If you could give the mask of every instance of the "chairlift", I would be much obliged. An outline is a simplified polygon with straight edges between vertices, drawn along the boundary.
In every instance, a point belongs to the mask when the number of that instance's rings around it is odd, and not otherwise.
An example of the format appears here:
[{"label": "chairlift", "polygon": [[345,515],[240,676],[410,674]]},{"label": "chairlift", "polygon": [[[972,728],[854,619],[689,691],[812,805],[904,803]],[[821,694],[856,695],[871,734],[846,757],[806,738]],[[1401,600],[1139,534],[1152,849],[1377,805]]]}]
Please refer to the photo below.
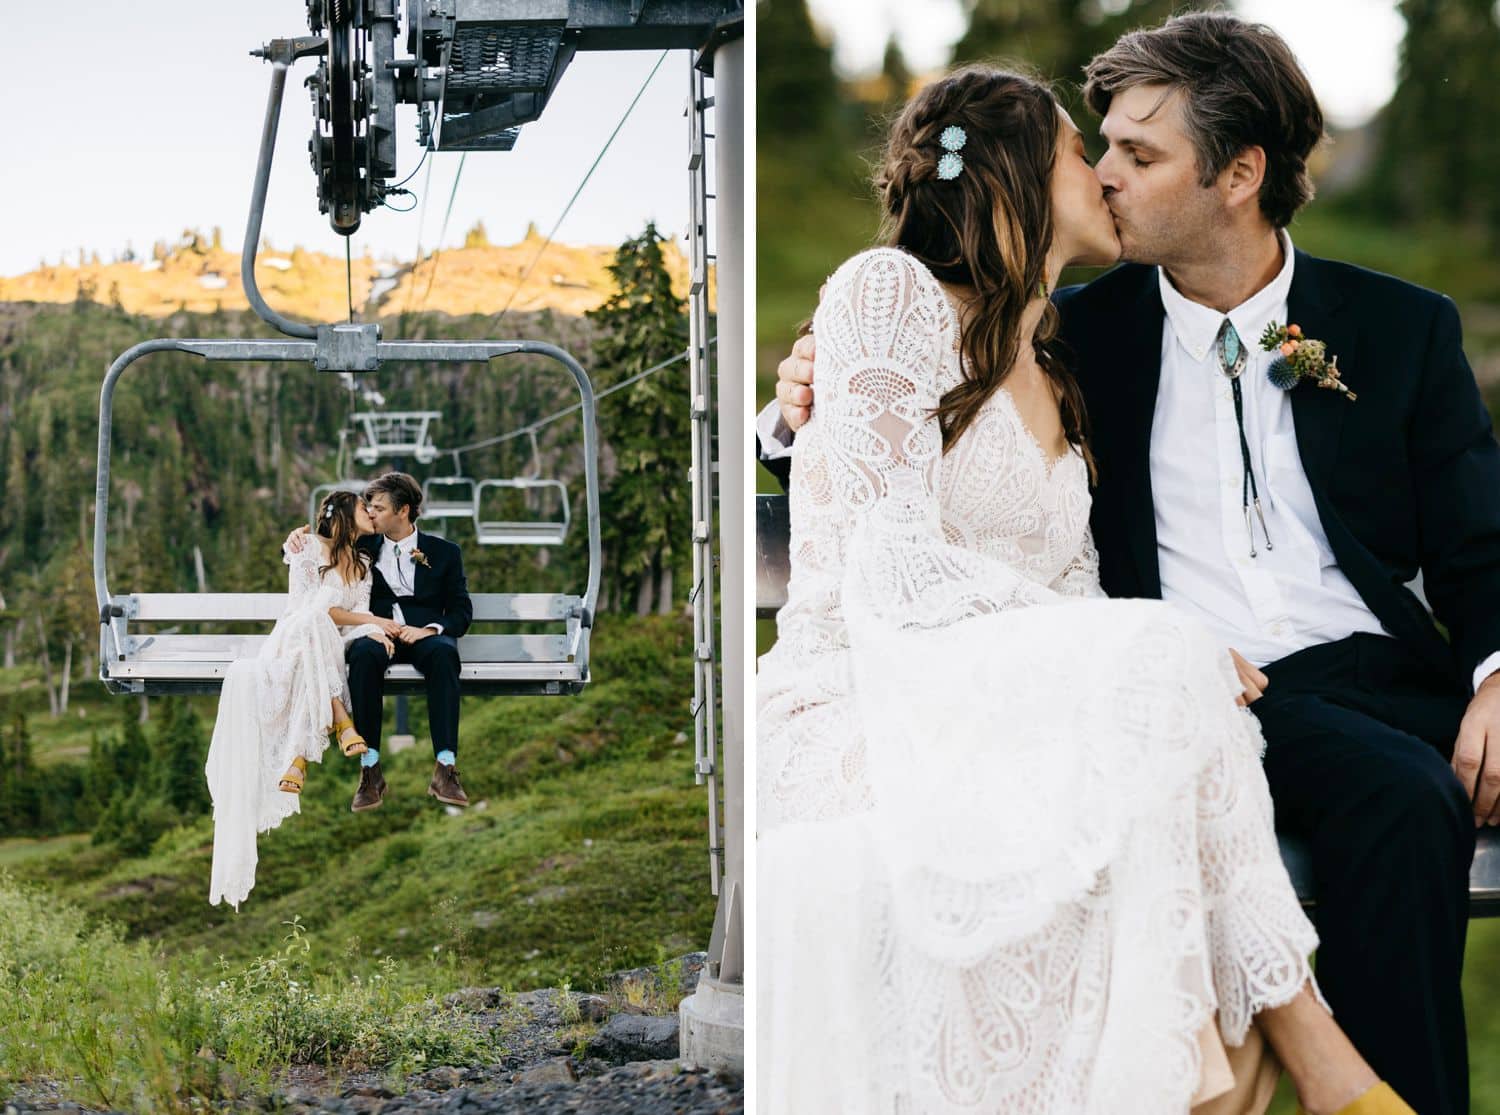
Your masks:
[{"label": "chairlift", "polygon": [[[163,352],[191,353],[208,361],[299,362],[310,372],[361,375],[391,364],[488,363],[503,357],[530,353],[558,362],[571,377],[579,393],[589,552],[587,580],[579,593],[471,593],[476,631],[495,624],[523,624],[523,634],[469,633],[459,640],[461,689],[466,693],[567,694],[580,692],[590,679],[589,649],[601,578],[598,448],[594,391],[586,371],[570,354],[553,345],[531,340],[385,341],[378,323],[311,325],[288,318],[267,305],[257,286],[254,267],[287,73],[297,58],[328,53],[328,39],[305,38],[273,41],[260,54],[274,65],[242,256],[241,278],[248,301],[260,316],[287,337],[275,340],[158,338],[141,342],[122,353],[108,369],[101,389],[94,532],[93,571],[100,622],[100,678],[110,692],[124,694],[217,693],[233,660],[255,655],[267,634],[182,633],[182,624],[257,624],[267,629],[285,611],[285,593],[144,593],[111,589],[107,555],[114,394],[120,377],[145,356]],[[438,411],[356,413],[366,441],[353,455],[367,465],[387,456],[404,456],[425,464],[438,457],[429,432]],[[411,665],[394,663],[387,670],[387,692],[423,692],[422,676]],[[358,90],[338,85],[338,112],[359,111]],[[324,492],[357,482],[342,479],[320,487],[315,500]],[[358,208],[336,198],[335,216]]]},{"label": "chairlift", "polygon": [[453,453],[453,471],[451,475],[430,477],[423,483],[422,518],[424,524],[437,520],[452,518],[473,518],[477,508],[475,479],[461,475],[458,453]]},{"label": "chairlift", "polygon": [[442,416],[438,411],[380,411],[355,413],[351,417],[363,430],[365,443],[354,450],[354,457],[362,464],[372,464],[395,457],[411,457],[425,465],[436,459],[438,451],[431,441],[430,427],[432,422]]},{"label": "chairlift", "polygon": [[[501,479],[486,479],[478,484],[475,491],[474,523],[476,538],[481,545],[557,545],[566,540],[571,522],[571,510],[568,489],[561,480],[540,477],[540,455],[535,428],[527,429],[532,451],[532,471],[525,476]],[[529,508],[536,494],[544,492],[556,492],[554,503],[560,507],[557,517],[516,519],[486,518],[484,492],[513,491],[519,493],[523,506]],[[544,496],[541,502],[545,507],[549,500]]]}]

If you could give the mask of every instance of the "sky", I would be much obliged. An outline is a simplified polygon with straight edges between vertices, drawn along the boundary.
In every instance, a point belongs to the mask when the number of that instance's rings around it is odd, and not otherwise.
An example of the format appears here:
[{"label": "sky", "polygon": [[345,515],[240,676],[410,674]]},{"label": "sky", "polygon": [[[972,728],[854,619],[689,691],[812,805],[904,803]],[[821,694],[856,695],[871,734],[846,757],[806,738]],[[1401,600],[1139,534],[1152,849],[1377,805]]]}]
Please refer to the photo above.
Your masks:
[{"label": "sky", "polygon": [[[131,243],[139,254],[189,228],[222,227],[226,246],[242,241],[272,67],[247,53],[270,38],[307,34],[304,0],[213,0],[75,0],[61,29],[57,10],[42,4],[7,4],[6,34],[0,44],[0,86],[9,107],[0,121],[0,179],[6,187],[0,207],[0,276],[23,273],[46,261],[75,260],[81,247],[109,258]],[[653,51],[577,55],[539,121],[524,126],[514,152],[470,154],[465,164],[444,243],[452,246],[480,219],[495,244],[519,241],[532,220],[547,233],[661,54]],[[686,104],[691,54],[670,53],[556,235],[564,243],[618,244],[654,218],[663,234],[680,238],[688,225]],[[263,231],[274,245],[343,254],[343,244],[319,210],[306,147],[313,119],[303,81],[317,63],[305,58],[289,73]],[[352,250],[411,259],[416,251],[420,210],[406,215],[381,208],[365,216]],[[430,251],[438,236],[460,154],[434,154],[422,246]],[[403,177],[418,165],[415,108],[404,106],[398,111],[398,173]],[[407,187],[421,190],[425,169]],[[396,55],[405,55],[403,27]]]},{"label": "sky", "polygon": [[[1395,88],[1398,50],[1405,28],[1394,0],[1239,0],[1233,6],[1243,16],[1270,25],[1287,39],[1308,73],[1330,122],[1346,127],[1362,123],[1389,100]],[[894,33],[913,71],[921,74],[943,66],[966,25],[961,0],[807,0],[815,23],[829,35],[835,47],[835,65],[847,76],[879,68],[887,39]]]}]

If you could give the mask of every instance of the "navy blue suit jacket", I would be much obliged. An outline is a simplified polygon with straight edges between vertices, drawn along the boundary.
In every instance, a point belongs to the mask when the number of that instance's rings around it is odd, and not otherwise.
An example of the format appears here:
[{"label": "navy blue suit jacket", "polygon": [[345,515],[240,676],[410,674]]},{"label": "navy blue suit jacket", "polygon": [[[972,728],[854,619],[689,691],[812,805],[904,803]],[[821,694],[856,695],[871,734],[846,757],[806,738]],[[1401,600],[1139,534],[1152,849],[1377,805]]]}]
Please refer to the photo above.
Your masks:
[{"label": "navy blue suit jacket", "polygon": [[[443,633],[456,639],[463,636],[472,622],[473,610],[459,548],[454,542],[418,530],[417,549],[427,558],[428,564],[416,566],[413,596],[399,598],[405,623],[419,628],[435,622],[443,624]],[[373,614],[387,618],[393,617],[392,606],[398,599],[378,568],[379,555],[386,541],[382,535],[376,534],[360,539],[357,546],[371,558],[373,579],[370,608]]]}]

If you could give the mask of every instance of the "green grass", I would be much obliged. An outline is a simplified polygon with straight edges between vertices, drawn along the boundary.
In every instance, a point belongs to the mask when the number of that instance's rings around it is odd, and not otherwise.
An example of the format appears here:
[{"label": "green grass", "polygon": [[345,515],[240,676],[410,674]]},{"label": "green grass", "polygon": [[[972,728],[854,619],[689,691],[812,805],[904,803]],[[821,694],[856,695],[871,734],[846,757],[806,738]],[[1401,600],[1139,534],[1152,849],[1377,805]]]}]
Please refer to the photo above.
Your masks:
[{"label": "green grass", "polygon": [[[350,1037],[338,1050],[311,1049],[306,1021],[270,1015],[270,980],[289,977],[266,964],[294,965],[317,1000],[308,1016],[338,1020],[345,1036],[407,1019],[409,1034],[380,1057],[446,1056],[417,1004],[460,986],[604,988],[606,975],[705,947],[715,908],[706,877],[706,800],[692,772],[686,694],[691,692],[691,624],[677,617],[632,620],[605,615],[595,636],[595,681],[577,698],[464,698],[458,762],[473,805],[455,817],[425,794],[433,764],[422,701],[412,702],[417,749],[383,755],[391,790],[383,809],[357,815],[347,808],[357,780],[356,762],[331,750],[309,775],[302,813],[261,837],[257,884],[240,912],[207,903],[213,824],[204,817],[163,834],[146,856],[128,859],[81,836],[0,842],[0,865],[16,882],[0,903],[27,892],[38,925],[21,943],[0,941],[0,970],[94,967],[104,997],[89,1009],[104,1020],[131,1013],[140,1039],[131,1045],[77,1014],[78,1031],[26,1053],[28,1017],[0,1007],[0,1083],[39,1072],[82,1079],[97,1099],[160,1106],[165,1095],[209,1094],[217,1086],[182,1041],[208,1041],[224,1064],[272,1064],[311,1056],[351,1064],[369,1045]],[[73,719],[50,720],[30,709],[31,732],[39,757],[78,738]],[[84,722],[111,730],[132,704],[83,691]],[[226,977],[239,991],[210,1010],[217,1032],[184,1005]],[[368,982],[379,973],[389,990],[372,999]],[[287,952],[288,923],[297,925],[296,957]],[[213,700],[203,699],[204,729],[213,721]],[[55,906],[67,915],[55,924],[43,917]],[[65,995],[88,998],[70,983]],[[169,1000],[182,1010],[149,1007]],[[97,1070],[111,1079],[88,1083]]]}]

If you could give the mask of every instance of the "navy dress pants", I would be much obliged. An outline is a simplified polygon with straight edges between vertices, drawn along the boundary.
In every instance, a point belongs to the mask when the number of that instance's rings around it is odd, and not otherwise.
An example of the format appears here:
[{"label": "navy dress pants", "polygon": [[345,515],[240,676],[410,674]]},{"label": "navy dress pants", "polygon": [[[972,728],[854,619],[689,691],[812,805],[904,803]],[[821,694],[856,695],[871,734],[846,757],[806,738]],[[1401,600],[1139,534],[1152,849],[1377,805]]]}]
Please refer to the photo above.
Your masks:
[{"label": "navy dress pants", "polygon": [[1316,974],[1336,1019],[1368,1062],[1420,1115],[1467,1115],[1469,1104],[1466,1035],[1460,981],[1467,922],[1468,876],[1476,832],[1469,801],[1448,763],[1470,694],[1450,677],[1442,676],[1393,638],[1361,634],[1293,654],[1264,669],[1271,682],[1265,696],[1251,705],[1266,738],[1265,768],[1279,831],[1302,838],[1310,849],[1317,889],[1314,919],[1321,939]]},{"label": "navy dress pants", "polygon": [[392,663],[411,663],[422,674],[425,684],[430,733],[435,754],[445,749],[457,752],[458,741],[460,661],[455,639],[435,634],[412,644],[395,643],[395,657],[389,657],[381,644],[369,637],[353,640],[346,652],[352,708],[351,713],[356,729],[371,749],[379,749],[381,740],[385,670]]}]

